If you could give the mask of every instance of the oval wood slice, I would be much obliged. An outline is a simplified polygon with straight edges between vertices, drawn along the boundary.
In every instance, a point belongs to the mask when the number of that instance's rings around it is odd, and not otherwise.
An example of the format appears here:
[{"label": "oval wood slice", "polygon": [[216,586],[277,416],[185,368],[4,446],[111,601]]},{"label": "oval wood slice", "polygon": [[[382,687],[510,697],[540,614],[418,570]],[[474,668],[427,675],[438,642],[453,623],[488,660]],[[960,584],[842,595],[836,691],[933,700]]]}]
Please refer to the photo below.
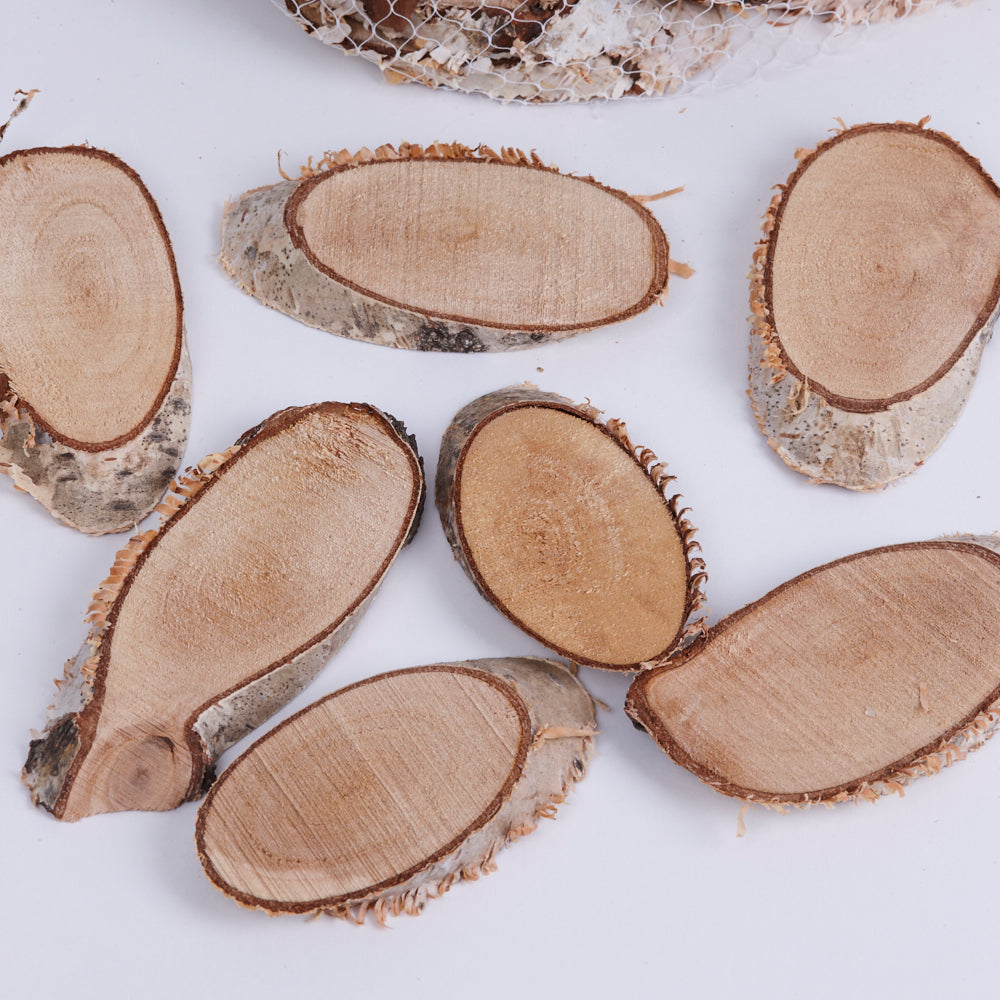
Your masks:
[{"label": "oval wood slice", "polygon": [[225,207],[220,261],[242,288],[263,302],[310,325],[367,342],[421,350],[475,352],[527,347],[628,318],[650,307],[665,291],[668,275],[668,244],[652,213],[627,195],[586,178],[565,175],[520,152],[439,144],[424,149],[418,146],[382,147],[376,152],[328,154],[317,168],[306,168],[305,178],[251,191]]},{"label": "oval wood slice", "polygon": [[159,508],[165,516],[159,528],[137,535],[120,554],[90,608],[91,633],[77,658],[69,663],[45,732],[32,745],[23,775],[34,800],[65,821],[119,809],[166,810],[202,793],[216,756],[300,692],[348,637],[397,554],[415,529],[423,496],[423,477],[413,441],[395,421],[368,405],[324,403],[279,412],[246,434],[229,451],[211,456],[177,485]]},{"label": "oval wood slice", "polygon": [[750,396],[761,431],[788,465],[816,480],[859,490],[878,489],[917,468],[943,440],[963,408],[995,321],[1000,293],[1000,191],[980,165],[949,137],[916,124],[868,124],[843,131],[811,152],[800,152],[798,167],[774,199],[765,218],[752,273],[751,305],[755,318],[751,341]]},{"label": "oval wood slice", "polygon": [[671,478],[650,450],[633,446],[621,421],[602,422],[595,408],[575,405],[563,397],[522,385],[484,395],[458,412],[443,439],[437,475],[436,498],[444,529],[458,561],[483,595],[520,628],[571,661],[611,670],[632,671],[662,662],[701,629],[701,621],[691,621],[702,601],[703,561],[694,556],[693,530],[670,491]]},{"label": "oval wood slice", "polygon": [[629,691],[626,709],[675,761],[721,792],[755,802],[805,804],[867,798],[902,790],[902,786],[919,775],[935,773],[985,742],[1000,721],[1000,555],[1000,536],[958,538],[899,545],[852,555],[803,574],[717,624],[674,666],[638,676]]},{"label": "oval wood slice", "polygon": [[495,869],[494,854],[507,842],[533,829],[541,816],[552,816],[572,784],[583,776],[594,736],[593,702],[575,677],[560,663],[532,658],[509,658],[441,664],[379,675],[327,696],[275,728],[244,753],[216,782],[199,811],[195,841],[205,870],[216,886],[245,906],[277,913],[326,913],[363,922],[370,908],[381,923],[391,914],[416,913],[460,878],[473,879]]},{"label": "oval wood slice", "polygon": [[187,438],[190,412],[190,366],[183,333],[181,293],[171,244],[159,210],[137,173],[110,153],[88,147],[22,149],[0,158],[0,305],[4,320],[0,343],[0,467],[62,522],[92,534],[130,529],[156,505],[179,466]]}]

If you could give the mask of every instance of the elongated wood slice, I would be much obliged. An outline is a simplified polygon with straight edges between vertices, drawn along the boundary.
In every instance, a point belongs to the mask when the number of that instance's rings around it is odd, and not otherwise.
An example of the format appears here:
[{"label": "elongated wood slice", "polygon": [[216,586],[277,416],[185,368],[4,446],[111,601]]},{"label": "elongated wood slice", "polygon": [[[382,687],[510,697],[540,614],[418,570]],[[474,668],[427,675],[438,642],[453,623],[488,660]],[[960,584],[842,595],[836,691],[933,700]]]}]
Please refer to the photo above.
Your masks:
[{"label": "elongated wood slice", "polygon": [[271,306],[311,326],[372,343],[420,350],[474,352],[525,348],[628,318],[650,307],[664,292],[668,278],[668,244],[652,213],[630,197],[587,178],[564,175],[542,164],[534,154],[439,144],[424,148],[408,144],[357,153],[328,153],[317,167],[305,167],[302,178],[250,191],[225,207],[220,260],[242,289]]},{"label": "elongated wood slice", "polygon": [[436,500],[446,535],[460,564],[486,599],[523,630],[571,661],[611,670],[632,671],[660,663],[702,630],[702,620],[691,620],[702,602],[703,560],[695,556],[694,530],[669,489],[673,479],[650,450],[633,446],[621,421],[601,422],[598,410],[525,385],[489,393],[458,412],[443,439],[436,481]]},{"label": "elongated wood slice", "polygon": [[893,546],[852,555],[803,574],[717,624],[673,666],[639,675],[629,691],[626,709],[677,762],[722,793],[764,803],[801,805],[874,797],[901,790],[912,778],[937,772],[986,742],[1000,722],[1000,536],[962,536]]},{"label": "elongated wood slice", "polygon": [[211,456],[177,484],[159,508],[165,516],[158,529],[136,535],[119,555],[90,607],[91,632],[76,659],[69,662],[44,734],[32,742],[23,777],[35,801],[65,821],[119,809],[166,810],[201,794],[216,756],[300,692],[348,637],[398,552],[415,530],[423,497],[423,478],[414,443],[398,423],[367,404],[324,403],[281,411],[248,432],[228,451]]},{"label": "elongated wood slice", "polygon": [[157,206],[136,172],[110,153],[88,147],[21,149],[0,159],[0,314],[4,317],[0,343],[0,468],[63,523],[93,534],[130,529],[155,506],[180,464],[187,438],[190,413],[190,366],[183,332],[181,292],[171,245]]},{"label": "elongated wood slice", "polygon": [[1000,191],[978,163],[946,135],[911,123],[863,125],[843,131],[811,152],[800,151],[798,167],[773,200],[763,223],[764,237],[755,252],[751,296],[754,324],[751,338],[750,395],[757,421],[772,447],[788,465],[814,479],[858,490],[876,490],[917,468],[941,442],[963,409],[997,315],[1000,292]]},{"label": "elongated wood slice", "polygon": [[595,732],[593,702],[575,677],[560,663],[531,657],[446,663],[382,674],[328,695],[274,729],[245,752],[215,783],[199,812],[196,840],[201,863],[216,886],[245,906],[277,913],[325,913],[362,922],[370,908],[381,923],[390,915],[415,914],[459,879],[474,879],[495,869],[494,856],[503,845],[534,829],[539,817],[551,817],[571,786],[584,775]]}]

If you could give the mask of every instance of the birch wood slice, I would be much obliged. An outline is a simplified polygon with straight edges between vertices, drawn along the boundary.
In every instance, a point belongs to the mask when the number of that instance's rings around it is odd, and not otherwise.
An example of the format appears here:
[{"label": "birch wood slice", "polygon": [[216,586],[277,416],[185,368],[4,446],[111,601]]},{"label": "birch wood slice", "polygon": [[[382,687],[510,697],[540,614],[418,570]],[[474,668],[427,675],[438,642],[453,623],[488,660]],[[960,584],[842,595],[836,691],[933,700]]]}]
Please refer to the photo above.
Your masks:
[{"label": "birch wood slice", "polygon": [[158,508],[166,515],[158,530],[138,534],[120,554],[91,606],[92,630],[78,657],[69,664],[44,734],[33,742],[23,774],[34,800],[67,821],[102,812],[170,809],[202,792],[216,756],[296,695],[346,640],[403,544],[415,529],[423,494],[422,472],[413,442],[396,422],[368,405],[323,403],[279,412],[241,438],[230,450],[207,458]]},{"label": "birch wood slice", "polygon": [[629,196],[587,178],[564,175],[526,154],[437,144],[425,150],[418,146],[382,147],[376,153],[330,154],[304,178],[250,191],[225,207],[220,261],[243,289],[271,306],[311,326],[372,343],[421,350],[475,352],[529,347],[634,316],[660,299],[668,280],[668,242],[650,211]]},{"label": "birch wood slice", "polygon": [[382,923],[389,914],[416,913],[460,878],[473,879],[495,869],[494,855],[504,844],[533,829],[541,816],[552,816],[570,787],[584,775],[594,732],[593,702],[573,675],[559,663],[528,657],[441,664],[379,675],[327,696],[283,723],[246,751],[216,782],[199,811],[196,838],[198,853],[214,885],[243,905],[276,913],[326,913],[363,922],[369,908]]},{"label": "birch wood slice", "polygon": [[190,370],[182,324],[182,299],[173,252],[159,210],[137,173],[111,154],[87,147],[21,149],[0,159],[0,313],[5,318],[0,343],[0,468],[63,522],[90,534],[129,529],[154,507],[179,466],[187,438],[190,409]]},{"label": "birch wood slice", "polygon": [[600,422],[597,410],[527,386],[501,390],[476,399],[457,414],[444,437],[437,474],[436,499],[444,529],[457,559],[485,598],[523,630],[573,662],[614,670],[637,670],[663,661],[701,629],[701,621],[690,621],[702,602],[703,560],[694,556],[694,531],[669,489],[672,479],[650,450],[633,446],[621,421]]},{"label": "birch wood slice", "polygon": [[672,667],[638,676],[629,691],[626,709],[674,760],[722,793],[759,802],[805,804],[867,798],[895,791],[917,776],[935,773],[989,739],[1000,720],[1000,537],[960,537],[870,550],[824,565],[792,580],[717,624]]},{"label": "birch wood slice", "polygon": [[784,462],[818,482],[829,482],[858,490],[873,490],[915,470],[942,441],[964,406],[996,318],[1000,288],[1000,191],[978,163],[946,135],[906,123],[864,125],[843,131],[811,152],[800,152],[800,164],[770,205],[752,273],[751,307],[755,317],[751,339],[750,396],[760,427]]}]

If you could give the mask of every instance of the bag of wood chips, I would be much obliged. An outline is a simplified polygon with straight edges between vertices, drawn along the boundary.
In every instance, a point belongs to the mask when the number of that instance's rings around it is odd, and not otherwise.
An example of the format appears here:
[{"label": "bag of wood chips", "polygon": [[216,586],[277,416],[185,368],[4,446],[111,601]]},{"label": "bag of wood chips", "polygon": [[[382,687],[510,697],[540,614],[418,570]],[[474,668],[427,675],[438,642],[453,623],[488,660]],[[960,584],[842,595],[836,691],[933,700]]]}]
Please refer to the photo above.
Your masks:
[{"label": "bag of wood chips", "polygon": [[502,101],[578,101],[690,91],[707,83],[717,86],[742,80],[770,61],[799,63],[850,26],[890,20],[933,4],[936,0],[746,0],[730,3],[659,0],[277,0],[304,29],[326,43],[376,62],[390,82],[416,81],[429,86],[481,93]]}]

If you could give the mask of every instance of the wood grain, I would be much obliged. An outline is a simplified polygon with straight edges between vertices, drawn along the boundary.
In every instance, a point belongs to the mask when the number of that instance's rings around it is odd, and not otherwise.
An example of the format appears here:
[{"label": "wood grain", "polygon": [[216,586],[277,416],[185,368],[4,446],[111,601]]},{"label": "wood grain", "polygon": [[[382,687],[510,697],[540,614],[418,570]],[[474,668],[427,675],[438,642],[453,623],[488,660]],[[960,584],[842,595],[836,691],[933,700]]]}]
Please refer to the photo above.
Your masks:
[{"label": "wood grain", "polygon": [[390,914],[415,913],[458,880],[494,870],[493,856],[508,841],[530,830],[541,815],[549,815],[584,772],[594,729],[593,704],[579,682],[559,663],[531,658],[508,658],[433,665],[377,675],[329,695],[286,721],[245,752],[216,783],[199,811],[196,841],[205,872],[222,891],[244,905],[274,913],[328,913],[362,922],[370,907],[381,922]]},{"label": "wood grain", "polygon": [[991,733],[997,720],[989,717],[1000,694],[1000,557],[992,544],[970,538],[899,545],[852,555],[799,576],[715,625],[678,666],[639,676],[628,694],[628,710],[676,761],[722,792],[750,800],[798,803],[845,799],[874,790],[882,792],[941,766],[936,760],[957,759]]},{"label": "wood grain", "polygon": [[[122,809],[168,809],[199,793],[214,756],[297,693],[347,637],[414,526],[424,485],[413,447],[386,417],[368,406],[328,403],[278,413],[217,459],[217,470],[180,486],[177,498],[165,504],[165,523],[122,553],[91,609],[94,628],[86,644],[90,649],[82,706],[66,714],[80,744],[67,761],[51,750],[46,736],[32,745],[25,777],[36,799],[63,820]],[[46,732],[59,728],[64,716],[57,711]]]}]

